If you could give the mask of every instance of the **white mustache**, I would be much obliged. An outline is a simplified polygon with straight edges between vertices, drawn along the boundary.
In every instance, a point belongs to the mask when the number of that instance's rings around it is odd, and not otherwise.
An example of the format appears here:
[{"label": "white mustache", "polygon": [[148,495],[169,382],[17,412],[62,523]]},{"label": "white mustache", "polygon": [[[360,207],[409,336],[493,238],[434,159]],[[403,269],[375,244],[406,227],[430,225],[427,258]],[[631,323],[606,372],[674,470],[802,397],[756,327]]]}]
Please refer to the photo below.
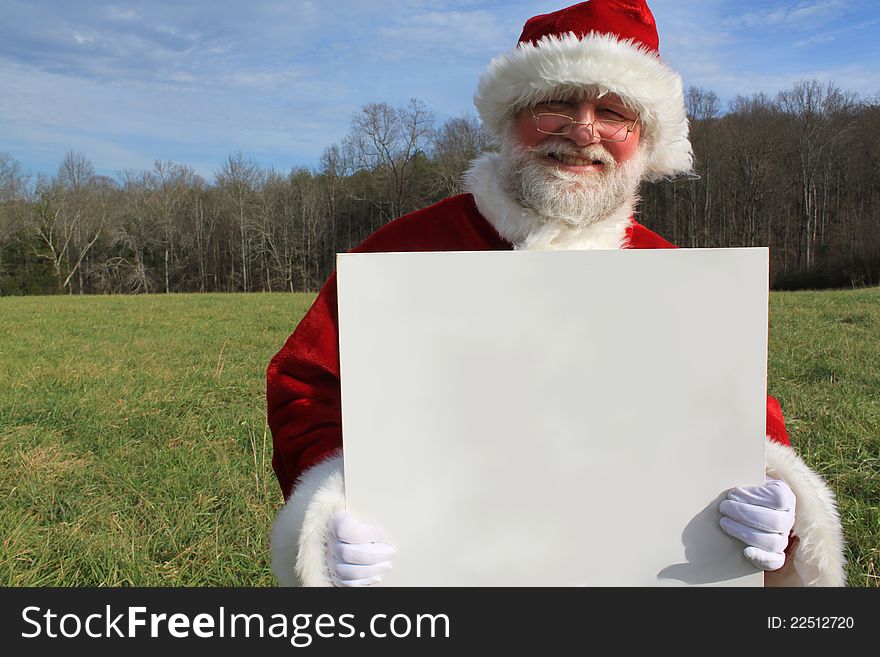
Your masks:
[{"label": "white mustache", "polygon": [[528,150],[539,156],[557,156],[561,155],[571,157],[600,162],[608,167],[612,167],[616,165],[615,160],[605,148],[598,144],[593,144],[582,147],[566,142],[554,143],[553,142],[547,143],[545,142],[532,147]]}]

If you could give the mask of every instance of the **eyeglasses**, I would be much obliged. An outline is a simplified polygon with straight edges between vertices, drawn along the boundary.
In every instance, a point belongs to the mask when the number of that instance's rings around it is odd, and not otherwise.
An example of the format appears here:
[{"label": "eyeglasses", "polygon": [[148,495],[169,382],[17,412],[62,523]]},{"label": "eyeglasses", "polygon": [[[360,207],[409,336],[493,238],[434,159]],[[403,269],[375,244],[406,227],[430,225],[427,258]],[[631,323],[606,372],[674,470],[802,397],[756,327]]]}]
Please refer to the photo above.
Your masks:
[{"label": "eyeglasses", "polygon": [[626,140],[640,119],[640,116],[631,122],[603,119],[592,122],[580,122],[567,115],[554,113],[543,113],[535,114],[533,107],[529,109],[536,123],[536,129],[541,133],[553,135],[567,135],[575,125],[590,126],[591,136],[597,136],[601,141],[622,142]]}]

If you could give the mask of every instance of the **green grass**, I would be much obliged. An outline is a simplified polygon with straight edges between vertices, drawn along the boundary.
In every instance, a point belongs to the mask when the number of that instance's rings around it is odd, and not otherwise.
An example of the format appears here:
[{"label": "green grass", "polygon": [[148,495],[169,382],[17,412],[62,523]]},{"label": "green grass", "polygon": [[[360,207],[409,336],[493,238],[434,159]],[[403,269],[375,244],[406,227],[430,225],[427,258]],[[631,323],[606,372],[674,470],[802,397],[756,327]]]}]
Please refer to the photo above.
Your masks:
[{"label": "green grass", "polygon": [[[2,496],[0,582],[3,586],[273,586],[268,557],[268,530],[282,499],[271,467],[271,439],[265,424],[265,368],[314,298],[305,294],[254,294],[246,295],[204,295],[0,298],[0,492]],[[848,547],[850,585],[877,586],[880,536],[880,457],[880,288],[859,291],[775,293],[771,295],[770,391],[782,402],[792,438],[808,464],[822,474],[838,494]]]},{"label": "green grass", "polygon": [[783,292],[771,294],[769,389],[781,402],[793,445],[809,465],[822,475],[836,492],[847,543],[848,583],[852,586],[880,586],[880,287],[849,291]]},{"label": "green grass", "polygon": [[255,586],[274,584],[269,568],[267,533],[282,496],[271,469],[271,439],[265,424],[265,367],[312,301],[314,295],[206,295],[0,298],[0,489],[3,499],[0,583],[7,586],[89,585],[184,586],[204,585]]}]

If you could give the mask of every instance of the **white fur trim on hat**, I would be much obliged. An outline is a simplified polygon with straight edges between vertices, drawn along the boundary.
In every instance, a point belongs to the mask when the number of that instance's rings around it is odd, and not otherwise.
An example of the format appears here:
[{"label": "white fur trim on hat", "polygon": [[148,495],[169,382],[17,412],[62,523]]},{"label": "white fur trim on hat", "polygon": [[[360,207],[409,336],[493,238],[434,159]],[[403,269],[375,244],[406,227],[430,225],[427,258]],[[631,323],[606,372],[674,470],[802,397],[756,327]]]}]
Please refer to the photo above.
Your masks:
[{"label": "white fur trim on hat", "polygon": [[844,539],[834,493],[824,480],[806,465],[790,446],[785,446],[768,439],[765,452],[768,477],[782,479],[790,486],[795,495],[796,500],[793,532],[800,540],[794,555],[794,566],[802,586],[844,586],[846,582],[844,547]]},{"label": "white fur trim on hat", "polygon": [[692,148],[688,138],[688,121],[684,103],[683,84],[680,75],[662,62],[656,54],[630,40],[619,40],[612,35],[591,33],[582,39],[570,32],[559,37],[550,34],[534,44],[527,42],[493,59],[480,81],[474,100],[485,127],[496,139],[500,139],[519,110],[564,90],[591,87],[602,93],[614,93],[641,115],[642,137],[648,161],[645,179],[654,180],[690,172],[693,164]]},{"label": "white fur trim on hat", "polygon": [[337,455],[319,463],[302,474],[284,506],[279,510],[271,531],[270,548],[272,570],[281,586],[333,586],[327,565],[326,554],[328,523],[333,514],[345,509],[344,483],[342,471],[342,456]]}]

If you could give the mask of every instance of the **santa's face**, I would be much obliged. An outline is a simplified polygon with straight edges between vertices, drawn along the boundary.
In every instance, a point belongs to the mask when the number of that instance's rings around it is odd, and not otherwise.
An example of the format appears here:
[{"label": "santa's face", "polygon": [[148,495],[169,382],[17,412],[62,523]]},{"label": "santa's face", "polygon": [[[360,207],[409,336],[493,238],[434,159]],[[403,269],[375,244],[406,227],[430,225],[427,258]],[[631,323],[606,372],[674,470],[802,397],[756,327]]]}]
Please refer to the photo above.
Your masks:
[{"label": "santa's face", "polygon": [[[591,154],[603,151],[614,160],[615,164],[620,165],[633,159],[639,151],[641,127],[634,112],[625,106],[617,95],[607,94],[599,98],[584,100],[567,100],[563,97],[522,109],[515,117],[513,137],[523,148],[540,150],[545,163],[562,171],[588,176],[604,172],[609,165]],[[561,136],[546,134],[540,131],[534,116],[541,113],[566,115],[578,123],[571,126],[567,134]],[[616,138],[626,137],[624,141],[614,141],[600,140],[599,135],[593,129],[593,121],[610,120],[633,126],[631,131],[619,133]],[[601,147],[602,151],[595,150],[596,145]]]},{"label": "santa's face", "polygon": [[[626,108],[617,96],[609,96],[583,100],[560,100],[526,108],[517,114],[513,124],[502,145],[502,163],[505,188],[524,206],[530,208],[545,219],[561,221],[571,226],[582,227],[602,220],[627,204],[633,205],[640,180],[646,168],[645,157],[640,146],[641,129],[634,113]],[[534,115],[543,112],[563,114],[577,121],[565,135],[551,135],[539,131]],[[633,127],[625,141],[600,140],[592,128],[591,122],[602,119],[625,122]]]}]

